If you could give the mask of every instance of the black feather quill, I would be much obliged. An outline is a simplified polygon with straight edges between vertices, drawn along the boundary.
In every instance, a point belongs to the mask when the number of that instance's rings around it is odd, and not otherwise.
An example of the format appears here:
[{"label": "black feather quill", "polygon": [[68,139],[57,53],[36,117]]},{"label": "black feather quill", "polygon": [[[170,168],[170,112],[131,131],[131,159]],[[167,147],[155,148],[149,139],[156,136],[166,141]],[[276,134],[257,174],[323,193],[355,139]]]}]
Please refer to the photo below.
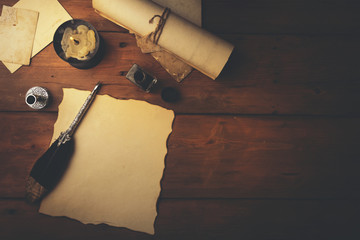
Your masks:
[{"label": "black feather quill", "polygon": [[68,129],[64,132],[61,133],[57,140],[53,142],[49,148],[35,163],[30,173],[27,183],[26,189],[27,193],[26,197],[29,202],[34,202],[44,197],[46,193],[52,190],[59,182],[67,168],[74,150],[74,141],[72,137],[75,131],[95,97],[100,87],[101,83],[98,83],[88,97]]}]

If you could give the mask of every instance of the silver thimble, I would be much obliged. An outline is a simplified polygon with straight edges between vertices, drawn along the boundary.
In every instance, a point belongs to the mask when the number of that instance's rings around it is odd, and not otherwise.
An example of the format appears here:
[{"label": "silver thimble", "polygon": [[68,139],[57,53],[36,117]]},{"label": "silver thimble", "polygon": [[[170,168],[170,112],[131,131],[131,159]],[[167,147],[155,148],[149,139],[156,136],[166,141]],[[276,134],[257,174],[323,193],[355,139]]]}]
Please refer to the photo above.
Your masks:
[{"label": "silver thimble", "polygon": [[26,94],[25,99],[26,104],[30,107],[37,110],[44,108],[47,104],[48,103],[49,95],[46,89],[42,87],[37,86],[29,89]]}]

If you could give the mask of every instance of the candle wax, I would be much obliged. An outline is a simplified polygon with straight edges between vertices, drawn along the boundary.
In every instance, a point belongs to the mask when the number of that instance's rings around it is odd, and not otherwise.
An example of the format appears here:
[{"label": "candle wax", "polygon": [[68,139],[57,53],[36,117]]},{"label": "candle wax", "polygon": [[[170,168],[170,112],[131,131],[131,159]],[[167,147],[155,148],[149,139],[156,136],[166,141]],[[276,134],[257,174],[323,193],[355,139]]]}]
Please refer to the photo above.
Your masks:
[{"label": "candle wax", "polygon": [[71,58],[69,57],[75,58],[79,60],[88,60],[88,54],[93,52],[95,48],[95,32],[84,25],[79,25],[75,30],[69,27],[65,29],[61,43],[62,48],[65,54],[66,59]]}]

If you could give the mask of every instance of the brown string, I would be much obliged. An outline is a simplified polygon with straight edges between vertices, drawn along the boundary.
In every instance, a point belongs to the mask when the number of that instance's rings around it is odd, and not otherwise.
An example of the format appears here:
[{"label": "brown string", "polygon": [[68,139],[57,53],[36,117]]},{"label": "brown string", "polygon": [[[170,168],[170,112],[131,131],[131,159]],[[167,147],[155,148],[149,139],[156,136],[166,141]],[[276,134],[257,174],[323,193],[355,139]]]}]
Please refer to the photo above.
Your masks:
[{"label": "brown string", "polygon": [[149,34],[148,36],[154,44],[157,44],[162,33],[164,26],[169,15],[171,11],[170,8],[165,8],[161,16],[159,15],[154,15],[148,22],[152,24],[155,18],[158,17],[159,19],[157,26],[154,31]]}]

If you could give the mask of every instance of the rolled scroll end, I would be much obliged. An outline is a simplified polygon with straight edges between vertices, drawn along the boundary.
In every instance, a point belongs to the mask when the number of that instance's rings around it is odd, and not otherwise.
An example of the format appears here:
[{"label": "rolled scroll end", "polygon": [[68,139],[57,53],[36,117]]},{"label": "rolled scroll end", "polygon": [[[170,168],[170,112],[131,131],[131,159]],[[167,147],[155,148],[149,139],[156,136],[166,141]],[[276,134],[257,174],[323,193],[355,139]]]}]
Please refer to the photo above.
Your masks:
[{"label": "rolled scroll end", "polygon": [[46,194],[48,191],[33,178],[34,177],[29,176],[26,183],[26,200],[27,202],[32,204],[37,202],[43,198]]}]

